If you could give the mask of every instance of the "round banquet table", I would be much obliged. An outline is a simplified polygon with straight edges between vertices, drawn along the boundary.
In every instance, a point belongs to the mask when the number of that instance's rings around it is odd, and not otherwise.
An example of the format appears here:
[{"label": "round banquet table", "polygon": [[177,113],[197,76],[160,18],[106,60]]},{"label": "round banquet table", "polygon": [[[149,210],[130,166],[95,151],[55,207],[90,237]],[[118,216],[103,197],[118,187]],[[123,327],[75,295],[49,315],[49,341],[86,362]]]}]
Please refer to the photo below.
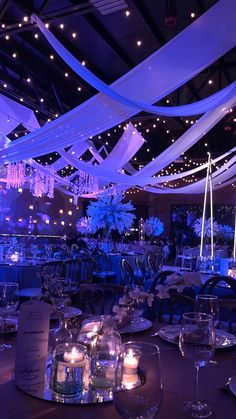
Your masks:
[{"label": "round banquet table", "polygon": [[0,263],[0,281],[5,282],[14,282],[18,283],[20,289],[23,288],[37,288],[41,286],[40,276],[37,274],[41,271],[40,264],[34,265],[33,265],[26,262],[22,263]]},{"label": "round banquet table", "polygon": [[137,254],[132,252],[129,253],[122,254],[114,253],[109,253],[110,269],[115,272],[115,282],[116,284],[120,284],[121,274],[121,269],[120,264],[122,259],[125,259],[130,265],[134,271],[136,270],[135,261],[136,258],[141,259],[139,260],[144,261],[146,255],[142,254]]},{"label": "round banquet table", "polygon": [[[96,417],[96,419],[115,419],[119,417],[112,403],[107,403],[96,405],[85,406],[73,405],[64,405],[45,401],[34,398],[24,393],[16,387],[12,381],[12,373],[14,366],[14,338],[8,337],[13,345],[13,349],[1,352],[0,361],[0,367],[1,371],[0,380],[0,415],[1,419],[14,419],[18,418],[31,419],[63,419],[66,417],[88,419]],[[180,410],[180,406],[184,401],[192,399],[193,395],[193,367],[192,363],[182,358],[179,351],[178,347],[161,339],[160,337],[150,337],[150,334],[163,325],[157,325],[144,332],[138,333],[133,336],[136,340],[148,341],[159,345],[161,353],[161,358],[162,372],[164,384],[164,399],[158,419],[185,419]],[[200,380],[199,384],[200,392],[200,398],[209,402],[213,409],[212,419],[221,419],[225,417],[228,419],[235,419],[236,399],[231,395],[222,392],[219,388],[226,382],[227,378],[236,373],[236,347],[232,347],[227,349],[218,349],[214,358],[219,363],[214,367],[206,367],[200,369]],[[129,340],[130,336],[126,335],[124,340]]]}]

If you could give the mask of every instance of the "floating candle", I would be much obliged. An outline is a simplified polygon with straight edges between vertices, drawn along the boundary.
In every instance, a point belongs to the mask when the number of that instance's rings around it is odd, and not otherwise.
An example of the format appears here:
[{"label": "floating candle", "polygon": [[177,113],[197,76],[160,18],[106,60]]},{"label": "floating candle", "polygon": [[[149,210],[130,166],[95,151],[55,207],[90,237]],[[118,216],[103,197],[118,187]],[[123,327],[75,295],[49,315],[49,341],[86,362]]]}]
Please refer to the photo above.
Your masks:
[{"label": "floating candle", "polygon": [[77,350],[76,347],[72,347],[72,348],[71,352],[69,352],[65,351],[64,356],[64,361],[70,362],[73,363],[77,363],[83,361],[84,357],[83,353]]}]

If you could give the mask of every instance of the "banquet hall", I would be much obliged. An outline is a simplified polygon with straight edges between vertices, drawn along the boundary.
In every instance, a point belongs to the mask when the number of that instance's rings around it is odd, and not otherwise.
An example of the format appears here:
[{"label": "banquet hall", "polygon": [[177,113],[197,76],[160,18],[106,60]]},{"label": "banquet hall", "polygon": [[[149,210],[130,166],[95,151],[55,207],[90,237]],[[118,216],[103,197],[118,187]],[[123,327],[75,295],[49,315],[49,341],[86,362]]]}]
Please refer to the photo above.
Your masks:
[{"label": "banquet hall", "polygon": [[0,419],[59,418],[140,418],[180,419],[185,417],[206,418],[235,418],[236,375],[235,360],[236,334],[236,107],[236,3],[231,0],[3,0],[0,4],[0,369]]}]

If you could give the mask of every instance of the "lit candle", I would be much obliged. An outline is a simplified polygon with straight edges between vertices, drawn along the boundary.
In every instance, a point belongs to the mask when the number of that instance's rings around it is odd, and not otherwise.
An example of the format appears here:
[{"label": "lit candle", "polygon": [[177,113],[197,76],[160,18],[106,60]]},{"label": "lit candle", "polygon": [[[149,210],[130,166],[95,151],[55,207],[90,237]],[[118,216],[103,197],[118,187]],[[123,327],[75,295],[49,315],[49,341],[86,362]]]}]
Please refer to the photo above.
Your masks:
[{"label": "lit candle", "polygon": [[137,356],[132,349],[133,348],[130,348],[124,358],[124,365],[123,363],[124,370],[124,374],[136,374],[137,369],[139,361],[139,359],[141,355],[141,353]]},{"label": "lit candle", "polygon": [[83,353],[77,350],[76,347],[73,347],[71,351],[72,352],[65,351],[64,356],[64,361],[72,363],[78,363],[82,361],[83,361],[84,358]]}]

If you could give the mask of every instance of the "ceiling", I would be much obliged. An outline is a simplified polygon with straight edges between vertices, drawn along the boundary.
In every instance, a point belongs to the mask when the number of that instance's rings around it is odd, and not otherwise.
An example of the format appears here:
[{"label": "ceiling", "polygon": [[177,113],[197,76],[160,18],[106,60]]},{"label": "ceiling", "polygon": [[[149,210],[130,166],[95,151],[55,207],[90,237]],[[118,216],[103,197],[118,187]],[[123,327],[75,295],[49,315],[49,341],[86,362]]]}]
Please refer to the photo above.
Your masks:
[{"label": "ceiling", "polygon": [[[55,53],[36,27],[30,23],[29,17],[34,11],[44,23],[49,23],[49,28],[67,48],[97,76],[105,82],[109,84],[119,78],[169,41],[217,2],[216,0],[94,0],[87,1],[65,0],[2,0],[0,8],[0,35],[1,39],[0,60],[0,92],[34,109],[41,125],[49,119],[53,119],[73,108],[94,95],[96,91],[74,73]],[[163,100],[160,104],[180,105],[198,101],[221,89],[236,80],[236,49],[234,48],[193,79]],[[131,119],[147,141],[134,158],[133,164],[138,166],[146,163],[166,148],[188,129],[196,118],[157,118],[156,116],[140,113]],[[201,140],[184,155],[186,160],[205,161],[208,150],[215,157],[235,146],[236,122],[234,111],[229,114]],[[106,144],[108,150],[112,148],[122,134],[124,126],[118,126],[94,140],[96,144]],[[12,136],[13,139],[25,133],[25,129],[17,127]],[[43,163],[50,157],[51,162],[58,157],[55,153],[40,159]]]}]

